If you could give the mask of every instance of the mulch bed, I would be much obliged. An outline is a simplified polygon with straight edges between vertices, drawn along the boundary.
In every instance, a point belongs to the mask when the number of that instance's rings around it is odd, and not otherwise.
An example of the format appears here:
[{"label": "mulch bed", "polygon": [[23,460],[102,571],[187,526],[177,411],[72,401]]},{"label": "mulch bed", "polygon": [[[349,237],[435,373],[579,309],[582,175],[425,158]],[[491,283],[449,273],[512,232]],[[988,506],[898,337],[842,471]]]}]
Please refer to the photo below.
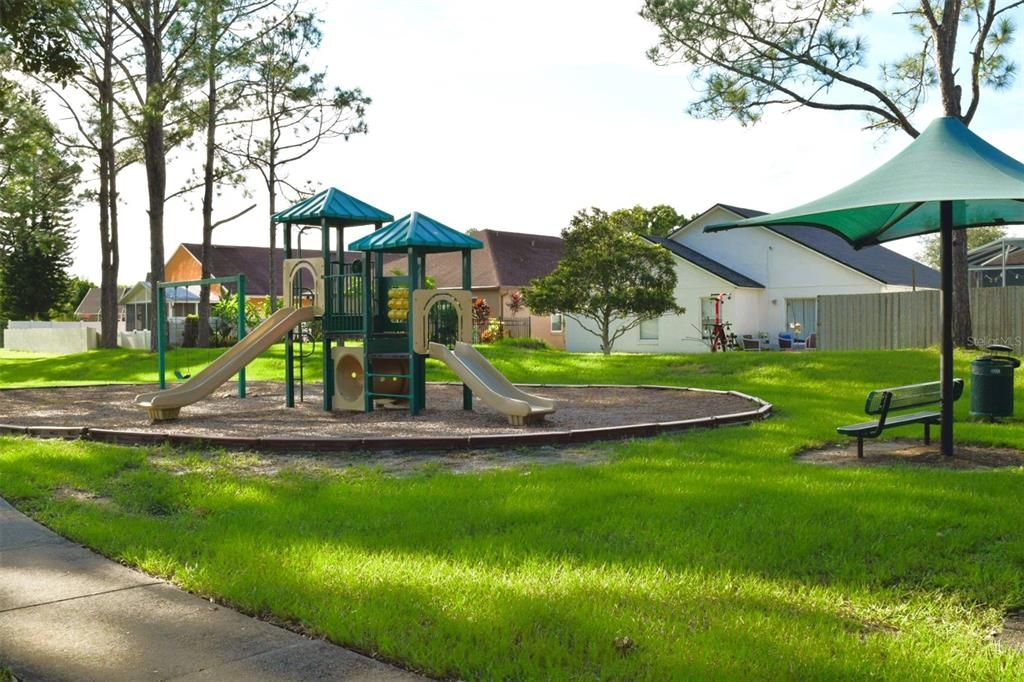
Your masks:
[{"label": "mulch bed", "polygon": [[[469,438],[496,438],[510,434],[532,438],[530,445],[542,445],[544,433],[561,442],[583,442],[586,438],[567,438],[573,432],[632,427],[748,413],[764,408],[763,403],[739,394],[656,387],[597,386],[559,386],[523,387],[528,391],[557,400],[558,411],[539,424],[522,427],[511,427],[505,418],[476,400],[473,412],[462,411],[462,385],[427,384],[427,410],[413,418],[404,410],[378,410],[372,413],[323,411],[321,385],[306,385],[305,400],[292,409],[284,406],[284,385],[279,382],[249,382],[246,399],[238,399],[235,384],[226,384],[207,399],[182,409],[180,419],[150,424],[145,411],[132,403],[136,394],[154,389],[150,386],[118,385],[36,389],[0,390],[0,423],[35,428],[36,435],[45,435],[40,427],[56,427],[47,435],[75,437],[77,429],[129,431],[141,435],[174,434],[176,438],[278,439],[364,439],[382,449],[390,439],[460,439],[467,447]],[[652,435],[657,429],[634,428],[628,435]],[[61,434],[60,427],[72,427],[76,432]]]},{"label": "mulch bed", "polygon": [[867,467],[900,464],[949,469],[986,469],[1024,466],[1024,452],[1007,448],[995,448],[956,444],[952,458],[942,456],[937,441],[925,446],[921,441],[865,441],[864,459],[858,459],[856,441],[852,440],[847,444],[801,452],[795,457],[798,461],[819,465],[843,467]]}]

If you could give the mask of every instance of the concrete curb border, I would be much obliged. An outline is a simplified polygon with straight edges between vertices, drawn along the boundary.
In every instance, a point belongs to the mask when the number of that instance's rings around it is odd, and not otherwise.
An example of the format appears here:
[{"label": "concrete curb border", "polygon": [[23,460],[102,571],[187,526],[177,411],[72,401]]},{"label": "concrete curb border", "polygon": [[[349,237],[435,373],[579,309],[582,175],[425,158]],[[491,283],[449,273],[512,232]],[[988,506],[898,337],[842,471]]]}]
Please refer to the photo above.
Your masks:
[{"label": "concrete curb border", "polygon": [[635,388],[645,390],[668,390],[726,394],[749,400],[757,405],[756,409],[729,414],[675,421],[649,422],[572,430],[497,433],[460,436],[416,437],[296,438],[192,435],[169,432],[157,432],[96,428],[85,426],[26,426],[0,423],[0,435],[21,435],[43,439],[82,440],[132,446],[150,446],[168,444],[174,446],[203,446],[235,450],[283,452],[422,451],[470,450],[508,447],[576,444],[649,437],[697,429],[750,423],[765,419],[772,413],[773,405],[761,399],[741,392],[657,385],[587,384],[516,384],[528,388]]}]

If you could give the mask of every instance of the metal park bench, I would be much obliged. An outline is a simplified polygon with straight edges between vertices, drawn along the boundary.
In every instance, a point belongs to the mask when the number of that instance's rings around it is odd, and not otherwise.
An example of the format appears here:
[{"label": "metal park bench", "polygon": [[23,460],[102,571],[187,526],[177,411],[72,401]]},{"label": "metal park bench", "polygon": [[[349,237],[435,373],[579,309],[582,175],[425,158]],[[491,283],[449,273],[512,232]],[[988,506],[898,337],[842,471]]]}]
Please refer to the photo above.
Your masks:
[{"label": "metal park bench", "polygon": [[[866,401],[865,410],[867,415],[877,416],[877,420],[873,421],[838,427],[837,431],[845,435],[858,437],[858,457],[863,459],[863,439],[878,437],[885,429],[912,424],[924,424],[924,444],[930,443],[930,426],[941,424],[941,413],[936,410],[891,415],[892,412],[941,403],[940,382],[930,382],[919,384],[875,390],[869,393]],[[959,399],[963,390],[963,379],[954,379],[954,391],[953,400]]]}]

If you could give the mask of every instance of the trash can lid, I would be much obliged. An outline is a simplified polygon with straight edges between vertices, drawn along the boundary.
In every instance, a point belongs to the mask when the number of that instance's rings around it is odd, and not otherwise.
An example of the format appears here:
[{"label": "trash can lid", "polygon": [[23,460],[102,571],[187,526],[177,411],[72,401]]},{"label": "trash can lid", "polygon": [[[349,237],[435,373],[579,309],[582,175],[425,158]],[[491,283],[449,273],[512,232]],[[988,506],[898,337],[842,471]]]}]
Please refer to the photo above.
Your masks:
[{"label": "trash can lid", "polygon": [[994,352],[999,352],[1008,353],[1012,351],[1012,349],[1010,346],[1002,344],[993,344],[986,346],[986,350]]},{"label": "trash can lid", "polygon": [[985,355],[972,360],[972,365],[1001,365],[1015,368],[1021,366],[1021,361],[1016,358],[1005,356]]}]

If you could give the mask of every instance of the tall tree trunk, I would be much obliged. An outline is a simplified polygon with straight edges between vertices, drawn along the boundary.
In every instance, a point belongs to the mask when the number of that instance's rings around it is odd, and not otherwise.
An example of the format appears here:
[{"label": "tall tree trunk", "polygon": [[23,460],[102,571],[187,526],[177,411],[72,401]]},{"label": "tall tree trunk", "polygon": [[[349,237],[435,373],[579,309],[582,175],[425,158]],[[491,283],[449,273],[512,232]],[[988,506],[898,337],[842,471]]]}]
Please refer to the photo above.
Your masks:
[{"label": "tall tree trunk", "polygon": [[106,348],[116,348],[118,344],[119,314],[118,295],[119,248],[117,230],[117,195],[116,186],[117,164],[114,139],[113,51],[114,45],[112,0],[108,0],[105,10],[103,44],[103,72],[99,90],[100,128],[100,190],[99,195],[101,258],[101,325],[100,346]]},{"label": "tall tree trunk", "polygon": [[[111,307],[110,299],[111,283],[109,263],[110,250],[109,207],[109,188],[110,166],[105,141],[105,130],[101,130],[101,146],[99,154],[99,189],[98,193],[99,225],[101,252],[100,314],[101,330],[99,345],[104,348],[116,347],[116,336],[118,319],[116,301]],[[101,118],[106,118],[106,113],[101,104]],[[113,285],[116,293],[116,273]]]},{"label": "tall tree trunk", "polygon": [[[963,92],[955,80],[956,73],[955,52],[961,7],[960,0],[946,0],[943,7],[941,19],[935,32],[936,60],[938,66],[939,86],[944,114],[962,120],[961,97]],[[964,230],[955,230],[953,234],[952,247],[953,295],[953,342],[958,347],[968,346],[972,336],[972,319],[970,307],[967,254],[967,236]]]},{"label": "tall tree trunk", "polygon": [[[214,53],[215,47],[212,43],[207,46],[208,52],[207,68],[208,94],[206,129],[206,154],[204,174],[204,192],[202,206],[203,230],[202,234],[201,275],[203,279],[211,277],[212,243],[213,223],[212,219],[214,187],[214,174],[217,108],[217,88],[215,58]],[[209,346],[210,292],[210,285],[202,285],[200,293],[198,331],[198,346],[203,347]],[[216,32],[215,22],[211,22],[212,27],[211,36]]]},{"label": "tall tree trunk", "polygon": [[[147,87],[144,117],[144,151],[149,200],[150,266],[149,282],[154,296],[158,294],[157,283],[164,279],[163,217],[166,192],[166,164],[164,138],[164,73],[162,60],[163,38],[157,1],[146,6],[151,30],[142,34]],[[151,333],[151,351],[157,350],[156,323],[157,305],[150,305],[149,326]]]}]

